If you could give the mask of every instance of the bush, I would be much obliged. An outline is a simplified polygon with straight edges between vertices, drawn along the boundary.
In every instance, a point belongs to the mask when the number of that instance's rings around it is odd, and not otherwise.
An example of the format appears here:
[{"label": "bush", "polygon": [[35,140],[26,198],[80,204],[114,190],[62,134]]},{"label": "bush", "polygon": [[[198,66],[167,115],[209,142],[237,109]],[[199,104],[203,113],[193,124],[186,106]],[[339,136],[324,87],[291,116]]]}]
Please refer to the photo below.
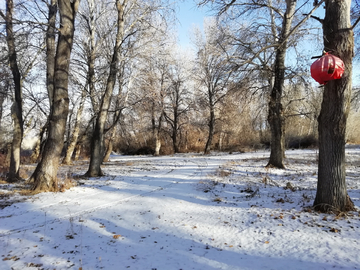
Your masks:
[{"label": "bush", "polygon": [[147,146],[142,146],[144,147],[136,148],[133,147],[125,149],[121,149],[121,152],[125,155],[153,155],[155,151],[151,147]]},{"label": "bush", "polygon": [[295,149],[312,148],[317,147],[318,145],[318,139],[313,135],[307,135],[309,136],[304,136],[302,137],[298,136],[290,137],[286,138],[286,142],[287,148]]}]

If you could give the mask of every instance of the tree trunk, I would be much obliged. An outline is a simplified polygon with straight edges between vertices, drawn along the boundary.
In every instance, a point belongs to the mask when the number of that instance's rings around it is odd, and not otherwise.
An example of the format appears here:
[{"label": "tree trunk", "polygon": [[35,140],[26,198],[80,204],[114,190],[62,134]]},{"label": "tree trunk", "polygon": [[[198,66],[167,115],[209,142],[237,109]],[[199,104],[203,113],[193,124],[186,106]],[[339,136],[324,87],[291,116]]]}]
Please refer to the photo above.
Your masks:
[{"label": "tree trunk", "polygon": [[153,113],[152,120],[153,132],[155,147],[154,152],[154,156],[158,156],[160,155],[161,143],[161,138],[160,134],[162,125],[163,114],[162,112],[158,120],[158,125],[156,125],[155,114],[154,110],[155,110],[154,105],[153,107]]},{"label": "tree trunk", "polygon": [[103,162],[108,162],[113,149],[113,142],[116,136],[116,132],[115,128],[114,128],[111,133],[111,135],[109,139],[108,144],[105,155],[104,154]]},{"label": "tree trunk", "polygon": [[174,107],[173,116],[173,121],[170,121],[170,125],[172,128],[172,134],[171,134],[173,149],[174,153],[179,153],[179,149],[177,137],[178,137],[178,131],[179,125],[178,123],[179,119],[179,115],[178,111],[179,107],[178,103],[176,102]]},{"label": "tree trunk", "polygon": [[316,197],[314,203],[315,209],[325,212],[336,212],[354,210],[354,205],[347,193],[346,183],[345,160],[345,138],[347,117],[349,112],[352,83],[352,62],[354,46],[353,32],[351,28],[350,19],[350,10],[351,0],[345,0],[341,1],[333,0],[327,0],[325,3],[326,14],[323,23],[324,46],[326,51],[330,51],[343,60],[345,67],[345,71],[342,78],[337,80],[329,81],[325,86],[320,114],[318,118],[319,142],[319,151],[318,180]]},{"label": "tree trunk", "polygon": [[[7,86],[6,87],[5,85],[4,90],[5,91],[1,90],[0,95],[0,127],[1,127],[3,115],[4,106],[3,105],[6,98]],[[7,85],[7,82],[6,83]]]},{"label": "tree trunk", "polygon": [[284,15],[282,28],[278,43],[281,45],[276,48],[276,56],[274,68],[275,76],[274,85],[271,91],[269,105],[268,121],[271,129],[271,151],[269,160],[267,167],[285,168],[283,162],[285,147],[285,121],[283,113],[282,99],[285,77],[285,62],[287,46],[287,39],[289,34],[290,34],[292,22],[296,8],[296,0],[286,0],[287,9]]},{"label": "tree trunk", "polygon": [[83,110],[86,96],[86,91],[85,87],[82,91],[82,93],[80,102],[79,107],[77,111],[74,128],[73,132],[70,137],[69,143],[67,147],[66,152],[65,158],[64,158],[62,163],[65,164],[70,165],[71,163],[71,159],[73,155],[78,139],[80,131],[80,124]]},{"label": "tree trunk", "polygon": [[174,125],[172,133],[172,137],[173,147],[174,153],[179,153],[179,150],[177,138],[177,132],[178,126],[177,119],[174,120]]},{"label": "tree trunk", "polygon": [[126,0],[122,5],[119,0],[116,0],[116,5],[118,14],[117,21],[117,28],[116,43],[114,47],[113,55],[112,60],[110,66],[110,70],[105,91],[104,95],[102,98],[92,138],[91,143],[91,153],[89,169],[84,176],[92,177],[101,176],[104,175],[100,167],[103,160],[105,147],[104,146],[104,130],[112,95],[116,80],[117,73],[118,71],[117,67],[119,59],[120,50],[124,32],[124,5],[126,4]]},{"label": "tree trunk", "polygon": [[204,154],[209,154],[212,143],[214,131],[215,121],[215,117],[214,106],[211,106],[210,109],[210,113],[209,126],[209,130],[208,139],[205,147]]},{"label": "tree trunk", "polygon": [[82,147],[81,144],[77,144],[75,148],[75,153],[74,160],[77,161],[79,159],[81,152]]},{"label": "tree trunk", "polygon": [[222,129],[221,129],[219,133],[218,149],[220,151],[222,151],[223,147],[223,143],[224,133]]},{"label": "tree trunk", "polygon": [[89,10],[89,35],[90,41],[88,55],[88,78],[87,78],[89,86],[90,98],[95,113],[98,113],[98,108],[99,106],[98,101],[96,98],[97,92],[96,94],[95,79],[95,70],[96,50],[95,33],[96,29],[95,20],[96,20],[95,15],[95,5],[94,0],[88,0]]},{"label": "tree trunk", "polygon": [[56,28],[57,1],[58,0],[52,0],[49,6],[48,19],[48,25],[46,37],[46,56],[47,54],[46,61],[47,66],[46,77],[46,82],[49,100],[50,108],[52,108],[53,101],[54,95],[54,86],[55,60],[56,48],[55,44],[56,36],[55,32]]},{"label": "tree trunk", "polygon": [[14,4],[12,0],[6,1],[6,23],[7,43],[9,52],[9,62],[13,77],[14,85],[14,99],[13,104],[11,110],[11,114],[14,126],[10,162],[10,166],[9,173],[7,179],[8,182],[14,182],[19,179],[20,159],[21,144],[23,136],[23,129],[22,106],[22,94],[21,77],[17,62],[17,56],[15,46],[15,39],[13,29],[13,20]]},{"label": "tree trunk", "polygon": [[42,126],[39,133],[38,138],[36,142],[35,147],[30,157],[31,162],[34,163],[38,162],[42,152],[44,134],[48,127],[48,123],[47,121],[43,127]]},{"label": "tree trunk", "polygon": [[80,0],[69,1],[65,0],[59,0],[60,22],[60,27],[55,62],[54,87],[53,105],[50,113],[49,122],[48,136],[46,140],[42,157],[31,178],[33,181],[33,190],[38,191],[58,191],[57,178],[57,174],[61,152],[63,148],[67,117],[69,109],[68,86],[68,82],[70,58],[73,41],[75,16]]}]

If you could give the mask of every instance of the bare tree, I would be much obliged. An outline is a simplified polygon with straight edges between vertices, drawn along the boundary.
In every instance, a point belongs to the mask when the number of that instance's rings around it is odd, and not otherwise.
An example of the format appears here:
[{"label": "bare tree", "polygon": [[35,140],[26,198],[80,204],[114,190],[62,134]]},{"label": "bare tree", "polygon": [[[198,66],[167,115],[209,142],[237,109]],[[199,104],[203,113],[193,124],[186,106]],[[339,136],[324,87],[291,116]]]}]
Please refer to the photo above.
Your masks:
[{"label": "bare tree", "polygon": [[205,27],[205,40],[198,34],[196,45],[198,49],[196,63],[196,69],[194,72],[194,79],[198,82],[199,88],[202,93],[205,100],[208,111],[208,136],[204,152],[205,154],[209,154],[213,139],[215,126],[215,122],[217,117],[216,112],[217,105],[228,93],[231,89],[231,83],[233,78],[234,70],[232,63],[227,59],[224,47],[228,46],[219,35],[220,32],[216,23],[214,20],[208,21]]},{"label": "bare tree", "polygon": [[52,107],[49,120],[48,136],[45,143],[43,153],[40,161],[31,177],[33,184],[33,189],[37,191],[55,191],[58,189],[57,182],[57,174],[61,152],[63,147],[65,130],[69,107],[68,84],[70,57],[73,43],[75,15],[76,15],[80,0],[69,1],[63,0],[58,0],[58,4],[60,16],[60,26],[57,46],[55,59],[54,82],[54,91]]},{"label": "bare tree", "polygon": [[167,89],[167,97],[165,107],[165,120],[169,125],[167,129],[172,141],[173,150],[176,154],[181,151],[181,145],[184,144],[182,140],[182,135],[185,131],[185,126],[189,123],[188,114],[192,108],[193,104],[192,94],[190,90],[191,72],[191,62],[188,55],[184,51],[177,49],[172,52],[171,61],[169,68],[169,77],[171,84]]},{"label": "bare tree", "polygon": [[140,90],[139,95],[142,108],[145,109],[145,113],[151,124],[150,128],[152,136],[152,142],[154,155],[159,155],[162,144],[161,135],[163,131],[163,126],[165,118],[165,102],[167,95],[167,91],[171,84],[169,74],[169,55],[167,46],[163,45],[156,49],[149,48],[147,52],[146,63],[143,64],[141,70],[141,74],[139,74],[138,82]]},{"label": "bare tree", "polygon": [[21,144],[23,136],[23,128],[22,105],[22,80],[18,64],[13,24],[14,2],[10,0],[6,2],[6,16],[0,10],[0,15],[5,19],[6,25],[7,40],[9,59],[9,63],[12,73],[14,84],[14,101],[11,110],[11,114],[14,125],[13,137],[11,149],[10,168],[8,178],[8,182],[14,182],[19,179],[20,159]]},{"label": "bare tree", "polygon": [[[244,39],[235,38],[237,49],[234,54],[228,54],[233,58],[237,58],[237,68],[248,66],[254,66],[258,70],[267,70],[272,73],[269,82],[271,90],[270,95],[268,120],[271,130],[271,151],[269,161],[267,166],[280,168],[284,168],[283,162],[285,146],[284,141],[285,137],[284,128],[284,117],[283,112],[282,97],[285,79],[285,61],[288,44],[289,39],[320,5],[323,1],[316,1],[315,6],[308,14],[293,27],[292,24],[295,14],[301,9],[296,9],[297,0],[285,0],[285,10],[283,10],[283,3],[278,2],[274,3],[270,0],[252,1],[232,1],[228,2],[220,0],[208,1],[210,0],[202,0],[199,5],[211,3],[214,9],[218,11],[220,18],[228,18],[232,22],[237,19],[246,18],[247,15],[257,12],[263,14],[269,14],[266,24],[257,22],[248,24],[248,35],[256,36],[260,35],[259,30],[264,29],[266,30],[261,40],[267,41],[264,43],[255,43],[261,47],[254,48],[251,43]],[[273,50],[275,57],[269,67],[266,65],[269,61],[262,61],[261,58],[264,53],[268,52]],[[263,21],[263,15],[259,21]]]},{"label": "bare tree", "polygon": [[103,173],[100,166],[103,160],[105,148],[104,143],[104,134],[105,124],[107,119],[108,111],[110,106],[112,94],[115,86],[118,69],[117,68],[119,60],[120,51],[122,42],[124,37],[124,11],[127,1],[125,0],[122,3],[120,0],[116,0],[117,18],[117,30],[116,39],[112,59],[110,65],[110,69],[107,81],[106,88],[105,92],[102,98],[100,106],[98,115],[96,121],[91,142],[91,152],[90,163],[89,168],[85,175],[90,177],[103,175]]},{"label": "bare tree", "polygon": [[345,165],[345,141],[347,116],[349,112],[352,84],[352,59],[354,55],[354,48],[353,27],[350,22],[350,12],[351,0],[335,1],[337,0],[327,0],[325,3],[325,17],[322,21],[324,45],[325,50],[339,57],[343,60],[345,67],[345,71],[341,79],[330,81],[325,85],[321,110],[318,120],[319,126],[319,151],[318,180],[316,197],[314,203],[315,209],[325,212],[340,212],[354,210],[354,205],[347,193]]}]

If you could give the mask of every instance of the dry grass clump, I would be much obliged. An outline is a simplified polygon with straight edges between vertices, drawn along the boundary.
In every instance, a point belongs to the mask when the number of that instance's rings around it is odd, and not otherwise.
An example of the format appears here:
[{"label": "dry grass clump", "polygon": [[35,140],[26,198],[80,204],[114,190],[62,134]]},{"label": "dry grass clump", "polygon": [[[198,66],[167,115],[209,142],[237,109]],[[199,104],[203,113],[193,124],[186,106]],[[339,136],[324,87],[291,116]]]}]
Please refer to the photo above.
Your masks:
[{"label": "dry grass clump", "polygon": [[66,176],[68,177],[66,177],[62,179],[58,180],[59,186],[59,190],[60,192],[64,192],[69,189],[73,187],[77,186],[77,180],[76,182],[73,178]]}]

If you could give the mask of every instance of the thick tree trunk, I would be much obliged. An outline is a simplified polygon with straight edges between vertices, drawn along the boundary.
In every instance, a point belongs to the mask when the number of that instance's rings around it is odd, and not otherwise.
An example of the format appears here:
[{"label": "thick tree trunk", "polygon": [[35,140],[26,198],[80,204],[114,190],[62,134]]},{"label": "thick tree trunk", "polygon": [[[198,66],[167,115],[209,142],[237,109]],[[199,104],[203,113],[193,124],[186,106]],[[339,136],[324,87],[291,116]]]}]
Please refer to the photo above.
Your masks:
[{"label": "thick tree trunk", "polygon": [[276,50],[276,56],[274,68],[275,78],[273,87],[270,95],[268,121],[271,131],[271,151],[269,160],[267,167],[285,168],[284,167],[283,161],[285,149],[285,121],[283,113],[282,99],[285,77],[285,62],[287,46],[287,39],[289,34],[290,34],[292,22],[296,8],[296,0],[286,0],[287,9],[284,15],[282,28],[278,43],[281,44]]},{"label": "thick tree trunk", "polygon": [[14,99],[13,104],[11,110],[11,114],[14,126],[10,160],[10,167],[8,176],[6,181],[13,182],[19,179],[20,159],[21,144],[23,135],[23,129],[22,106],[22,94],[21,77],[17,62],[17,56],[15,46],[15,39],[13,29],[13,20],[14,4],[12,0],[8,0],[6,4],[6,23],[7,43],[9,52],[9,62],[13,77],[14,85]]},{"label": "thick tree trunk", "polygon": [[117,73],[118,71],[117,67],[119,59],[120,50],[124,32],[124,5],[126,4],[126,0],[122,5],[119,0],[116,0],[116,5],[118,13],[117,22],[117,28],[116,43],[114,47],[113,55],[112,60],[110,66],[110,70],[105,91],[104,95],[102,98],[99,112],[97,117],[95,126],[91,142],[91,152],[90,163],[89,168],[85,175],[86,176],[91,177],[102,176],[101,164],[103,160],[105,148],[104,143],[104,130],[112,95],[116,80]]},{"label": "thick tree trunk", "polygon": [[331,81],[326,84],[324,89],[321,110],[318,120],[319,140],[319,151],[318,180],[316,197],[314,203],[315,209],[325,212],[331,212],[348,211],[354,209],[354,205],[348,196],[345,179],[346,175],[345,168],[345,139],[347,117],[349,112],[352,82],[352,62],[354,46],[353,32],[351,28],[350,19],[350,10],[351,0],[327,0],[325,3],[326,12],[323,24],[324,46],[326,51],[330,51],[343,60],[345,67],[345,71],[341,79]]},{"label": "thick tree trunk", "polygon": [[48,136],[46,140],[42,157],[31,178],[33,181],[33,189],[36,191],[54,191],[58,190],[57,179],[57,174],[61,152],[63,148],[67,117],[69,108],[68,87],[68,81],[70,58],[73,41],[74,29],[74,22],[77,9],[80,1],[78,0],[73,1],[59,0],[60,22],[60,28],[55,61],[54,89],[53,104],[49,120]]}]

